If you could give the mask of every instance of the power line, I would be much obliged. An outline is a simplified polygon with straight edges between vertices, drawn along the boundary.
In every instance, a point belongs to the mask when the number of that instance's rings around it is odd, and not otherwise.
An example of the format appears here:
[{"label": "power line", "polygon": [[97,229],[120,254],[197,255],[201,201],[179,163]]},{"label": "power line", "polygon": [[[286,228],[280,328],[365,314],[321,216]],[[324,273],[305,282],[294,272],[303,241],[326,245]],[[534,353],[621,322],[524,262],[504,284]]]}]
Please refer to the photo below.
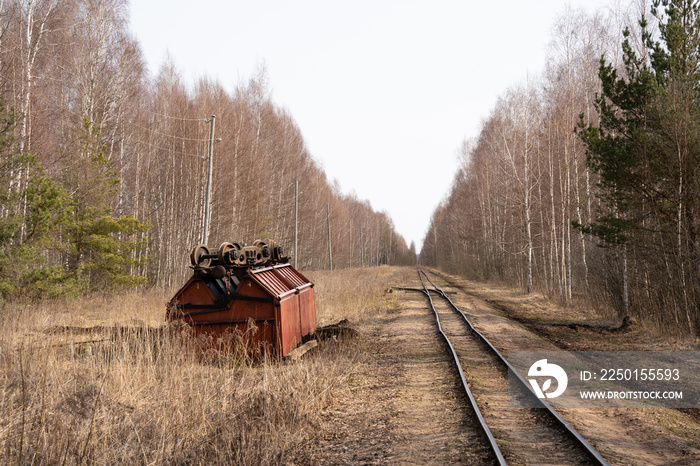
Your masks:
[{"label": "power line", "polygon": [[190,138],[164,133],[151,128],[146,127],[135,123],[132,123],[133,126],[140,128],[158,135],[163,136],[167,138],[176,139],[184,141],[201,142],[208,142],[208,139],[205,138],[201,139],[194,138]]},{"label": "power line", "polygon": [[185,118],[162,114],[148,109],[143,109],[144,111],[153,115],[173,120],[189,122],[196,122],[207,123],[210,121],[206,118]]},{"label": "power line", "polygon": [[175,154],[203,159],[206,156],[199,154],[189,153],[180,151],[143,141],[139,139],[134,139],[134,144],[149,146],[151,149],[159,150],[173,154]]}]

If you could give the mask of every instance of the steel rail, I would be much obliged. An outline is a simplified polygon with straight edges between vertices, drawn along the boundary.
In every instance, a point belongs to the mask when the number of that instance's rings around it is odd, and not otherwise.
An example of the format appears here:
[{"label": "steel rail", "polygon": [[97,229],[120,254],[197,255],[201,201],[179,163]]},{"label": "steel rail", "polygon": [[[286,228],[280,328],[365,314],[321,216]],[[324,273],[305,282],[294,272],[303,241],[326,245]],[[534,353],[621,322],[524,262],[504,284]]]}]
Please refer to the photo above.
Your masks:
[{"label": "steel rail", "polygon": [[[461,309],[455,305],[442,289],[439,288],[429,277],[425,271],[419,268],[418,272],[420,276],[421,272],[434,288],[434,291],[441,295],[463,318],[473,333],[474,333],[486,344],[522,385],[537,401],[542,407],[547,410],[550,414],[570,436],[588,455],[593,460],[595,464],[609,466],[605,459],[564,419],[545,401],[537,396],[530,385],[485,336],[476,329]],[[423,283],[422,277],[421,282]]]},{"label": "steel rail", "polygon": [[428,298],[437,322],[438,329],[451,351],[457,369],[461,379],[462,385],[474,412],[493,452],[496,457],[498,464],[503,466],[507,465],[504,457],[497,444],[496,440],[486,422],[469,387],[456,351],[454,347],[442,328],[439,316],[432,300],[430,293],[421,276],[419,270],[419,277],[423,286],[423,290],[421,290]]}]

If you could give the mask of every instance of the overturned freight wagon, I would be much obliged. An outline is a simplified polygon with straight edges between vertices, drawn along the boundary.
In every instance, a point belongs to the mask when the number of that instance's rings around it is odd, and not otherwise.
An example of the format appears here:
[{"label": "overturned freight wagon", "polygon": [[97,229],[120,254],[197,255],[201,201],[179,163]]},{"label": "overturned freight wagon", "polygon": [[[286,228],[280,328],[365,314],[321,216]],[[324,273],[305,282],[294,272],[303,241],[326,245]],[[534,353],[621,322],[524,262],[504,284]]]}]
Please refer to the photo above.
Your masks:
[{"label": "overturned freight wagon", "polygon": [[[288,263],[288,258],[283,255],[282,248],[274,243],[255,241],[251,247],[241,243],[223,243],[218,249],[210,251],[206,245],[195,246],[190,256],[193,271],[193,275],[168,304],[167,319],[171,321],[181,321],[191,326],[196,336],[209,336],[216,340],[237,342],[247,345],[254,351],[271,351],[280,356],[285,356],[317,329],[313,283]],[[237,340],[230,337],[245,335]]]}]

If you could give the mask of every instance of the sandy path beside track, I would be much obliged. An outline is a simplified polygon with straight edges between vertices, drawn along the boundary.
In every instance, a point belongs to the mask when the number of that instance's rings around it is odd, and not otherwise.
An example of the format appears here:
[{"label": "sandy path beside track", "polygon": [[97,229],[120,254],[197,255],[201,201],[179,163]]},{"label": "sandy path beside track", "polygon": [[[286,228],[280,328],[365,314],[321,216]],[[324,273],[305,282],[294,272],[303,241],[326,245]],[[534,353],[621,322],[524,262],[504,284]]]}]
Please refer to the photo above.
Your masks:
[{"label": "sandy path beside track", "polygon": [[[357,376],[355,382],[325,415],[327,434],[311,456],[311,461],[328,464],[479,464],[491,462],[488,450],[468,411],[463,404],[463,395],[433,323],[432,312],[427,309],[425,297],[418,293],[393,291],[400,294],[400,309],[375,316],[371,324],[370,348],[375,355]],[[415,283],[401,284],[405,286],[419,286],[417,279]]]},{"label": "sandy path beside track", "polygon": [[[420,287],[417,278],[408,282],[396,283],[393,291],[399,298],[399,309],[378,313],[370,318],[363,336],[368,340],[367,351],[374,353],[361,366],[351,384],[324,414],[323,437],[306,458],[314,463],[341,464],[490,464],[492,460],[468,409],[464,406],[462,392],[439,337],[424,296],[418,292],[398,291],[399,287]],[[700,464],[700,451],[687,436],[681,436],[668,427],[674,423],[692,423],[692,417],[675,410],[618,409],[614,410],[570,409],[560,412],[611,464]],[[519,350],[550,350],[558,348],[553,342],[541,337],[484,300],[467,293],[462,287],[452,287],[454,302],[473,317],[473,323],[503,352]]]}]

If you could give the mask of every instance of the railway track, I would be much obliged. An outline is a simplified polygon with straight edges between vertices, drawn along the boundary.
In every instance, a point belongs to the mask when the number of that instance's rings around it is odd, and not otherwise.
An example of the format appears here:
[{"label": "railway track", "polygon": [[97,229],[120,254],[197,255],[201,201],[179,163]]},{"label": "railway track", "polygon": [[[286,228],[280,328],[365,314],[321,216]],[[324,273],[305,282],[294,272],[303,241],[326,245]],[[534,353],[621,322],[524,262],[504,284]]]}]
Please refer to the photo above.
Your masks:
[{"label": "railway track", "polygon": [[[462,310],[457,307],[442,289],[431,280],[425,271],[419,269],[418,274],[425,294],[434,313],[438,328],[453,358],[462,386],[487,443],[498,464],[516,463],[563,464],[587,464],[608,465],[605,459],[545,401],[537,398],[528,384],[484,335],[477,331]],[[527,403],[508,394],[509,369],[528,396]],[[540,407],[531,408],[533,399]],[[427,286],[426,281],[431,285],[432,289]]]}]

